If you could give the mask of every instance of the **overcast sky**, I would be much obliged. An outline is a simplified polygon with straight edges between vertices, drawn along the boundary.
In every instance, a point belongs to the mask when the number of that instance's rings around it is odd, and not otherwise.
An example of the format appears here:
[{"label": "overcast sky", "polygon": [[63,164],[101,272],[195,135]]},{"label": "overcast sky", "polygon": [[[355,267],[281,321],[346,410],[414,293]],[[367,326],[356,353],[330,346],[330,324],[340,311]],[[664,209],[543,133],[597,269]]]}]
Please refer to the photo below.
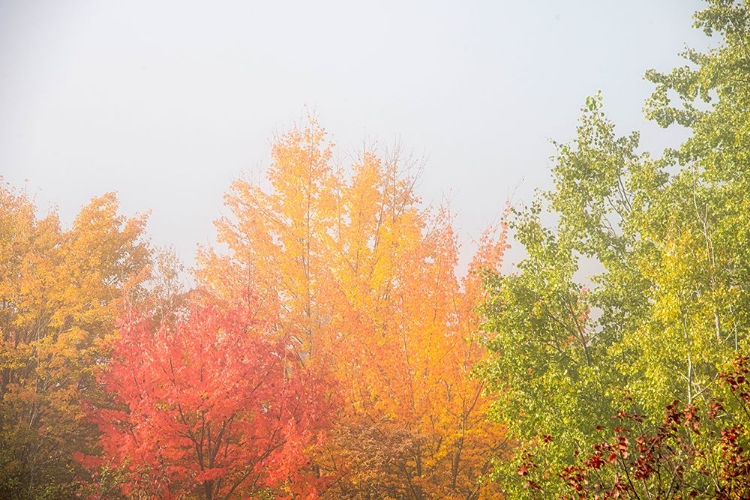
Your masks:
[{"label": "overcast sky", "polygon": [[653,151],[680,139],[679,134],[661,131],[643,119],[642,106],[652,86],[641,77],[647,68],[667,70],[683,62],[677,55],[686,46],[706,46],[702,32],[691,28],[691,14],[703,6],[698,0],[400,1],[150,1],[0,0],[0,174],[15,187],[26,188],[43,208],[56,205],[66,225],[91,197],[116,189],[125,214],[152,211],[149,230],[155,245],[174,245],[182,259],[191,264],[197,243],[211,243],[215,235],[212,223],[222,212],[222,197],[233,178],[269,165],[272,134],[288,129],[311,108],[337,143],[342,161],[366,139],[388,145],[398,139],[406,150],[427,159],[419,190],[428,204],[450,196],[460,236],[468,249],[483,227],[497,218],[510,195],[516,203],[529,200],[535,187],[549,187],[550,139],[571,140],[585,97],[602,90],[606,109],[623,134],[637,128],[644,132],[643,146]]}]

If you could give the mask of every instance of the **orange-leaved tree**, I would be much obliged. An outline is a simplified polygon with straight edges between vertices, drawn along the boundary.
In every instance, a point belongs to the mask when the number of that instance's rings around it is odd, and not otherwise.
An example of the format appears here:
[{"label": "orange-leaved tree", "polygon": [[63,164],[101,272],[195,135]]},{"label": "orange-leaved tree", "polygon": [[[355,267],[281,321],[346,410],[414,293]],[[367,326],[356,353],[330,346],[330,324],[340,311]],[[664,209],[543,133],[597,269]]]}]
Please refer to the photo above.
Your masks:
[{"label": "orange-leaved tree", "polygon": [[148,274],[150,251],[143,238],[145,217],[128,219],[118,214],[118,200],[113,193],[94,199],[79,214],[70,230],[63,230],[55,213],[39,219],[33,200],[3,184],[0,191],[0,430],[0,498],[59,498],[73,496],[78,468],[72,457],[75,450],[90,450],[97,440],[96,428],[86,421],[82,400],[96,398],[97,389],[93,373],[94,367],[107,357],[103,339],[112,333],[116,315],[126,295],[134,293]]},{"label": "orange-leaved tree", "polygon": [[[369,149],[359,155],[349,170],[333,167],[333,146],[314,118],[306,126],[296,128],[276,140],[272,150],[273,162],[267,173],[270,189],[243,179],[236,181],[225,198],[232,215],[217,221],[219,240],[230,248],[226,256],[211,250],[201,251],[197,276],[202,285],[219,296],[235,298],[248,286],[262,297],[255,310],[258,317],[272,318],[277,333],[291,336],[296,355],[305,366],[322,370],[335,380],[344,402],[338,413],[333,438],[318,454],[315,464],[323,474],[337,478],[329,491],[330,497],[478,498],[492,486],[480,486],[478,480],[487,469],[488,459],[504,441],[501,427],[483,421],[487,406],[481,382],[470,378],[471,368],[484,353],[473,336],[478,322],[472,309],[481,287],[472,273],[462,285],[456,277],[457,243],[448,209],[425,209],[416,193],[413,163],[400,158],[398,152],[382,156]],[[504,228],[485,240],[471,269],[498,268],[506,242]]]},{"label": "orange-leaved tree", "polygon": [[308,467],[308,449],[323,442],[328,421],[328,387],[309,370],[300,370],[295,356],[290,356],[285,341],[268,339],[266,322],[253,319],[249,308],[245,304],[236,306],[194,305],[178,312],[175,322],[162,322],[157,328],[149,315],[129,314],[114,345],[111,361],[100,378],[116,401],[113,407],[97,409],[95,418],[102,432],[103,457],[78,457],[83,462],[100,472],[117,470],[120,492],[126,495],[145,495],[157,498],[192,498],[213,499],[302,495],[315,499],[322,480]]}]

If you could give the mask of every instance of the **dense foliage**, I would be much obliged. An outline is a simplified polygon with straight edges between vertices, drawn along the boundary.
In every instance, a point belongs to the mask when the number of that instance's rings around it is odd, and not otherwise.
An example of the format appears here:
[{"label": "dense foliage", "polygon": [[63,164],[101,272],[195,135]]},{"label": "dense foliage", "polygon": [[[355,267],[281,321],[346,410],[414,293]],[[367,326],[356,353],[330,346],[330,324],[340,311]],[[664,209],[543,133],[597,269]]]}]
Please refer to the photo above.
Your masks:
[{"label": "dense foliage", "polygon": [[[685,51],[686,65],[667,73],[647,72],[656,89],[646,104],[646,115],[661,125],[689,127],[690,139],[656,158],[639,150],[639,134],[618,136],[598,94],[587,99],[574,142],[558,145],[553,167],[554,189],[539,194],[530,206],[511,208],[506,221],[486,231],[465,277],[457,276],[458,247],[449,206],[426,207],[416,195],[416,165],[396,152],[364,148],[348,167],[334,163],[335,147],[313,116],[275,139],[264,180],[236,179],[225,196],[226,216],[217,221],[218,244],[200,249],[193,290],[181,287],[182,267],[175,257],[148,244],[144,217],[123,217],[114,193],[92,199],[68,230],[61,227],[55,212],[40,218],[33,199],[5,184],[0,187],[0,498],[345,498],[358,499],[499,498],[747,498],[750,493],[750,362],[747,357],[750,319],[750,21],[746,2],[708,0],[695,25],[720,41],[709,52]],[[500,274],[508,230],[526,253],[515,273]]]},{"label": "dense foliage", "polygon": [[[491,458],[504,448],[502,427],[485,418],[489,400],[483,396],[484,382],[468,377],[484,350],[472,336],[478,322],[472,308],[481,294],[481,282],[473,275],[461,285],[456,277],[457,245],[446,208],[424,209],[414,191],[415,180],[408,163],[395,154],[380,156],[373,151],[363,151],[349,171],[336,170],[331,163],[332,148],[323,129],[313,120],[279,138],[273,147],[268,191],[244,179],[235,182],[225,200],[233,215],[217,222],[220,241],[229,246],[230,255],[220,255],[210,250],[203,252],[198,276],[203,288],[226,300],[237,300],[246,288],[260,291],[254,314],[273,323],[275,331],[287,336],[301,366],[326,373],[337,385],[342,402],[327,445],[321,446],[314,462],[321,474],[336,478],[327,492],[333,498],[474,498],[494,485],[480,485],[477,480],[489,470]],[[498,268],[505,245],[503,233],[485,238],[471,268]]]},{"label": "dense foliage", "polygon": [[[331,414],[327,387],[309,371],[301,370],[282,342],[269,342],[266,325],[253,318],[245,303],[221,309],[214,306],[194,306],[172,324],[165,322],[156,328],[151,317],[129,317],[113,349],[109,365],[100,378],[106,389],[115,396],[112,408],[98,409],[95,419],[102,433],[103,457],[77,457],[100,474],[96,466],[118,471],[121,476],[120,491],[125,494],[140,492],[156,497],[198,496],[208,500],[241,496],[305,494],[318,488],[319,478],[307,468],[309,448],[321,440]],[[112,495],[113,491],[99,490],[99,494]]]},{"label": "dense foliage", "polygon": [[[588,98],[575,142],[559,145],[553,173],[556,188],[540,195],[531,207],[516,210],[511,222],[517,239],[528,252],[517,275],[492,277],[488,281],[492,298],[485,306],[494,356],[482,372],[497,394],[494,417],[505,422],[520,445],[514,460],[501,464],[496,474],[513,497],[563,495],[567,488],[564,480],[576,454],[588,455],[601,438],[600,428],[611,435],[623,426],[610,417],[618,414],[640,415],[644,425],[659,426],[667,404],[704,405],[722,391],[717,381],[733,359],[747,351],[750,290],[749,248],[750,214],[748,147],[750,140],[748,85],[750,21],[746,5],[720,0],[696,15],[696,24],[710,34],[721,35],[723,43],[705,54],[689,50],[684,54],[690,64],[665,75],[651,71],[646,75],[657,87],[647,106],[647,114],[665,127],[677,123],[693,130],[688,142],[657,160],[638,152],[638,134],[618,138],[613,125],[603,114],[600,96]],[[587,285],[579,279],[581,262],[603,268]],[[709,455],[720,442],[707,440],[696,446]],[[542,221],[547,210],[556,216],[557,225],[547,228]],[[738,437],[739,446],[748,446],[744,430]],[[743,412],[728,412],[722,419],[730,420]],[[676,107],[669,100],[675,95],[680,100]],[[662,497],[682,496],[683,490]]]},{"label": "dense foliage", "polygon": [[70,230],[62,230],[55,214],[37,220],[33,203],[24,194],[17,194],[6,186],[0,186],[0,366],[2,376],[0,384],[0,498],[65,498],[71,495],[79,467],[73,459],[74,451],[89,451],[96,444],[97,430],[85,417],[84,402],[97,400],[102,396],[95,380],[96,366],[107,357],[104,340],[113,335],[118,310],[128,295],[137,296],[149,270],[150,253],[144,241],[144,217],[128,219],[117,214],[117,201],[113,193],[94,199],[79,214]]}]

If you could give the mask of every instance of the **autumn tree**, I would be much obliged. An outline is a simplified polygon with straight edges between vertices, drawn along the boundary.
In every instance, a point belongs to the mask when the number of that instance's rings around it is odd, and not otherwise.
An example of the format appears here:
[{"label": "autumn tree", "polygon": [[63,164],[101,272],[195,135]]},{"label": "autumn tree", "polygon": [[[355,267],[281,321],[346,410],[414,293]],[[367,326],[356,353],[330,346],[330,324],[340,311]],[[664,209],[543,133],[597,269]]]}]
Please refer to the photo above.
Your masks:
[{"label": "autumn tree", "polygon": [[[416,177],[408,162],[395,151],[382,156],[369,148],[357,155],[351,169],[336,168],[332,162],[333,146],[315,120],[278,138],[272,149],[273,162],[267,173],[269,189],[244,179],[236,181],[225,198],[231,214],[217,222],[219,240],[230,248],[226,256],[207,249],[200,255],[199,282],[218,296],[235,297],[245,286],[257,290],[256,315],[271,320],[276,333],[290,336],[297,357],[304,366],[324,370],[336,381],[343,400],[329,446],[320,450],[315,462],[322,472],[337,478],[328,493],[334,498],[478,498],[483,489],[476,480],[489,470],[489,457],[503,446],[501,426],[483,420],[488,403],[482,394],[483,382],[468,378],[473,365],[484,353],[472,335],[477,322],[471,302],[482,292],[471,279],[463,288],[456,277],[457,244],[448,210],[424,208],[415,192]],[[474,267],[498,267],[504,246],[503,230],[493,238],[488,238]]]},{"label": "autumn tree", "polygon": [[75,475],[79,468],[72,458],[74,450],[90,450],[96,439],[95,428],[86,422],[81,400],[95,397],[96,390],[93,369],[106,355],[101,341],[113,333],[116,314],[126,295],[136,290],[148,272],[149,250],[143,239],[145,217],[127,218],[118,214],[118,203],[114,193],[95,198],[80,212],[71,229],[63,230],[54,212],[39,220],[33,200],[3,184],[0,188],[0,328],[3,337],[0,347],[0,496],[7,498],[69,497],[73,492]]},{"label": "autumn tree", "polygon": [[155,327],[151,316],[128,315],[113,348],[112,359],[100,379],[114,398],[113,407],[97,409],[96,420],[102,432],[103,455],[99,457],[78,457],[81,461],[98,469],[98,476],[116,469],[120,474],[120,491],[127,496],[145,495],[163,498],[196,497],[208,500],[262,495],[280,497],[303,494],[313,498],[320,479],[313,474],[305,475],[309,446],[321,444],[329,414],[326,410],[328,389],[307,370],[299,370],[299,361],[291,355],[285,342],[268,340],[267,323],[253,319],[247,305],[234,307],[196,306],[184,311],[176,322]]}]

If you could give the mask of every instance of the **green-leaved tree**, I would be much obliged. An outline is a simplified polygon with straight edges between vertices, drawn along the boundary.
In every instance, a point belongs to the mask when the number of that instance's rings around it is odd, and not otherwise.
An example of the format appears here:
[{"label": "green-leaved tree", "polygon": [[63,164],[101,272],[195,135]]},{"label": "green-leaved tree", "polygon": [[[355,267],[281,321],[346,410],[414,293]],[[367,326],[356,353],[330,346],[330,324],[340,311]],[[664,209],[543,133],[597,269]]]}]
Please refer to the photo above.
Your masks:
[{"label": "green-leaved tree", "polygon": [[[603,114],[601,96],[587,98],[575,141],[559,145],[553,168],[554,190],[540,194],[531,206],[515,211],[510,220],[517,240],[528,252],[515,275],[487,277],[491,298],[485,305],[490,349],[495,353],[482,372],[496,393],[495,417],[506,422],[520,444],[514,461],[498,465],[497,476],[512,497],[561,495],[567,486],[558,475],[562,467],[573,462],[577,453],[587,453],[601,437],[598,427],[613,432],[617,421],[609,418],[621,410],[643,414],[647,425],[661,422],[665,406],[675,400],[697,405],[716,395],[718,375],[736,355],[747,349],[750,278],[748,247],[750,232],[750,118],[750,18],[746,4],[727,0],[709,0],[706,8],[695,15],[695,26],[721,38],[721,43],[706,53],[686,50],[687,65],[664,74],[649,70],[646,77],[657,86],[646,107],[647,115],[665,127],[677,124],[691,128],[692,135],[686,143],[656,159],[638,151],[638,134],[618,137],[610,120]],[[602,267],[586,287],[580,277],[581,259]],[[696,467],[684,474],[694,474],[696,482],[711,480]],[[547,213],[553,213],[554,226],[544,226]],[[707,453],[716,444],[704,443]]]}]

